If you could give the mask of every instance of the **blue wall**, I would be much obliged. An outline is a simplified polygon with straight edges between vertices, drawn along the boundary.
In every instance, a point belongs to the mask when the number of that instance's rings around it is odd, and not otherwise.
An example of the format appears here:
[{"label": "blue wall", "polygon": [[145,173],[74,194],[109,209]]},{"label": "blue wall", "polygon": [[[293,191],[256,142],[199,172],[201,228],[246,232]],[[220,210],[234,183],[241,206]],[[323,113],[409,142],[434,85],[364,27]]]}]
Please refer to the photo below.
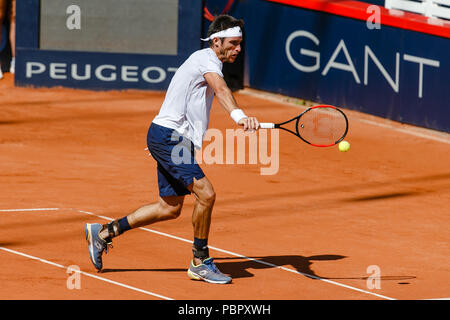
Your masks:
[{"label": "blue wall", "polygon": [[17,50],[15,84],[19,86],[61,86],[77,88],[100,89],[126,89],[130,88],[156,90],[165,90],[168,86],[175,70],[191,53],[201,47],[202,2],[197,0],[183,0],[179,1],[178,42],[178,55],[126,54],[116,53],[39,50],[39,20],[40,0],[22,0],[17,2]]},{"label": "blue wall", "polygon": [[[450,132],[450,39],[382,25],[380,29],[369,29],[364,21],[274,3],[263,0],[236,0],[231,9],[230,14],[245,21],[245,83],[250,87],[364,112],[406,123]],[[202,18],[202,0],[181,0],[180,15],[179,55],[173,56],[138,55],[107,53],[48,51],[39,50],[38,24],[39,0],[23,0],[17,2],[17,60],[15,81],[18,86],[63,86],[94,89],[121,89],[132,88],[156,90],[166,89],[175,70],[189,54],[201,47],[200,36],[205,33],[209,22]],[[221,13],[228,0],[205,0],[206,5],[213,14]],[[90,70],[89,79],[80,80],[87,70],[89,65]]]},{"label": "blue wall", "polygon": [[[246,84],[254,88],[360,111],[402,122],[450,132],[450,39],[382,25],[380,29],[368,29],[365,21],[258,0],[237,2],[230,14],[244,19],[246,28]],[[290,35],[292,40],[288,49],[286,47]],[[380,71],[385,68],[385,75]]]}]

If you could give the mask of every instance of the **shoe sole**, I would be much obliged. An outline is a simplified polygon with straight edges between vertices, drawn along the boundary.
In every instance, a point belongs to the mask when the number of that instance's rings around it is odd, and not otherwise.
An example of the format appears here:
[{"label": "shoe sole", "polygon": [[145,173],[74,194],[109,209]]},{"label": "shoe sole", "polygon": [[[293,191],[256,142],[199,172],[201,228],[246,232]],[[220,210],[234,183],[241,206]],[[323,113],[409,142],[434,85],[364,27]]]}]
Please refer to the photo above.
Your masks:
[{"label": "shoe sole", "polygon": [[93,257],[94,257],[93,250],[93,242],[91,241],[92,235],[91,224],[86,224],[85,227],[85,237],[88,243],[89,253],[91,261],[95,268],[99,271],[101,271],[102,268],[97,268],[95,265],[94,261],[95,261]]},{"label": "shoe sole", "polygon": [[188,270],[187,273],[189,278],[193,280],[201,281],[202,280],[208,283],[219,284],[226,284],[231,283],[231,280],[227,281],[216,281],[208,279],[205,278],[195,273],[190,270]]}]

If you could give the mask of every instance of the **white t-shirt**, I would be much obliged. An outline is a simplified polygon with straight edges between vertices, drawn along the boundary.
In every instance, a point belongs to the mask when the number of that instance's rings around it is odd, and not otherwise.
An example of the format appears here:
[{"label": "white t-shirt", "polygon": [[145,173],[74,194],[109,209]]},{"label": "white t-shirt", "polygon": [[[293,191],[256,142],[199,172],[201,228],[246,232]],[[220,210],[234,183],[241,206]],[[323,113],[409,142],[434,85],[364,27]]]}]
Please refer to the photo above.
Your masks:
[{"label": "white t-shirt", "polygon": [[154,118],[153,122],[159,125],[176,130],[180,134],[192,141],[197,149],[201,148],[203,137],[208,127],[210,112],[214,95],[214,91],[207,83],[203,76],[207,73],[212,72],[216,73],[223,77],[222,70],[222,63],[212,49],[206,48],[195,52],[178,68],[171,81],[161,108],[158,115]]}]

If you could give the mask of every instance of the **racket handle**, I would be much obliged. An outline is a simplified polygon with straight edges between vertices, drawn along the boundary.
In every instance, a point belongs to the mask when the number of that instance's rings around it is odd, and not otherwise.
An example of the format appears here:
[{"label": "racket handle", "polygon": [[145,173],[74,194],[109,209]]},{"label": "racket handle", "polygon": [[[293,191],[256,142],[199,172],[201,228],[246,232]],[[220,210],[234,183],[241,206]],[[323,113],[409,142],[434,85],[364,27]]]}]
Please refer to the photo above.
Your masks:
[{"label": "racket handle", "polygon": [[275,128],[275,124],[273,123],[259,123],[261,129],[271,129]]}]

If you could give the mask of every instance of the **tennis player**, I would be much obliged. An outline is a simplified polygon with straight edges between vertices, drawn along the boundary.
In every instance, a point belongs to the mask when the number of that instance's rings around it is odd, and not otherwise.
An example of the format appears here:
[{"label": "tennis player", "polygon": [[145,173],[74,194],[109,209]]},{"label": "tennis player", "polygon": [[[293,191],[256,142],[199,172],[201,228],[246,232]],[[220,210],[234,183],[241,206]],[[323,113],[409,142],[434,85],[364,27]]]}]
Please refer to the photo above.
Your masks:
[{"label": "tennis player", "polygon": [[184,62],[173,76],[160,111],[153,120],[148,132],[147,139],[148,149],[157,163],[157,171],[159,191],[159,201],[142,207],[127,216],[106,224],[85,224],[85,233],[89,248],[90,259],[97,270],[102,271],[102,254],[108,250],[113,238],[129,230],[162,221],[176,218],[180,215],[185,196],[193,193],[195,197],[195,204],[192,216],[193,232],[193,257],[188,270],[188,276],[192,279],[221,284],[229,283],[233,280],[219,271],[209,254],[208,243],[212,211],[216,196],[213,186],[195,160],[195,149],[201,148],[203,137],[208,127],[211,106],[215,94],[221,106],[230,114],[232,119],[246,131],[255,131],[260,127],[256,117],[247,117],[237,105],[232,93],[223,78],[222,69],[223,63],[233,63],[241,50],[243,21],[227,15],[220,15],[212,22],[208,30],[208,37],[201,40],[209,42],[209,47],[195,52]]},{"label": "tennis player", "polygon": [[[4,22],[7,18],[9,21],[9,31],[10,29],[9,37],[11,48],[11,53],[12,57],[10,65],[10,72],[14,74],[15,72],[15,46],[16,12],[16,0],[0,0],[0,45],[3,41],[2,37],[3,33],[1,29],[5,27]],[[3,77],[3,73],[0,67],[0,79],[4,78]]]}]

